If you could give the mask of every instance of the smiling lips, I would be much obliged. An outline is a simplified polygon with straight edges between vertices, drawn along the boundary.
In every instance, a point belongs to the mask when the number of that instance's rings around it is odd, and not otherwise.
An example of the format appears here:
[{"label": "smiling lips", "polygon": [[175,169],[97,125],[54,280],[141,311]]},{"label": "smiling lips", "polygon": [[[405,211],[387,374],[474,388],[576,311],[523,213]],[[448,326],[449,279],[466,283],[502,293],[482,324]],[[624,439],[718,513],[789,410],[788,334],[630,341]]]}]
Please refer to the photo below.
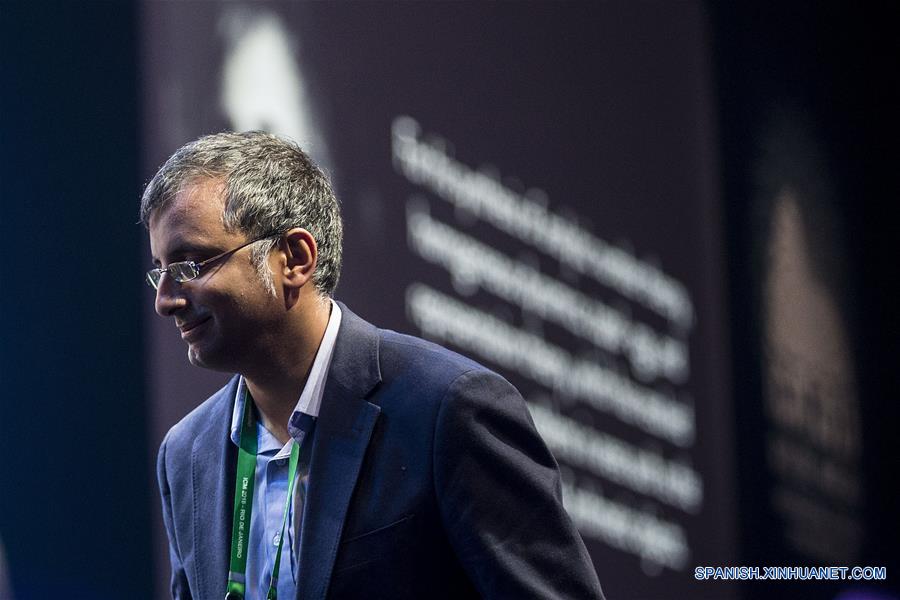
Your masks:
[{"label": "smiling lips", "polygon": [[196,330],[202,325],[209,321],[212,318],[208,316],[209,317],[204,317],[197,320],[178,325],[179,330],[181,331],[181,335],[182,339],[187,339]]}]

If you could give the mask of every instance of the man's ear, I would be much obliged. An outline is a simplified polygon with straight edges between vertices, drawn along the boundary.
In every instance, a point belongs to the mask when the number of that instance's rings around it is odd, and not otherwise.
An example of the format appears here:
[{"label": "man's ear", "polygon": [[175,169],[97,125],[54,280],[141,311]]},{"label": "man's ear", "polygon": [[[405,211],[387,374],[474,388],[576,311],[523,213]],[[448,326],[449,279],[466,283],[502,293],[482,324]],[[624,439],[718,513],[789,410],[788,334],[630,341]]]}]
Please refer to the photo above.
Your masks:
[{"label": "man's ear", "polygon": [[304,228],[293,228],[284,234],[280,244],[283,255],[281,263],[283,285],[298,290],[311,280],[315,271],[317,260],[317,246],[314,236]]}]

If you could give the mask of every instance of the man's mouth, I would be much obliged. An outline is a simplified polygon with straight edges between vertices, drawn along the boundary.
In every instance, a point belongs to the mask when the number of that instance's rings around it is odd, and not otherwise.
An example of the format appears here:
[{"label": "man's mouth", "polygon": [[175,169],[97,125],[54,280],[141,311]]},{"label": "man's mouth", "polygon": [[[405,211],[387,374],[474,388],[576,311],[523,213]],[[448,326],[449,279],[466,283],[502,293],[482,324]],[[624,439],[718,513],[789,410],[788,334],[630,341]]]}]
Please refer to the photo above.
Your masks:
[{"label": "man's mouth", "polygon": [[186,339],[193,331],[197,329],[204,324],[211,320],[211,316],[207,316],[191,321],[178,325],[177,325],[183,339]]}]

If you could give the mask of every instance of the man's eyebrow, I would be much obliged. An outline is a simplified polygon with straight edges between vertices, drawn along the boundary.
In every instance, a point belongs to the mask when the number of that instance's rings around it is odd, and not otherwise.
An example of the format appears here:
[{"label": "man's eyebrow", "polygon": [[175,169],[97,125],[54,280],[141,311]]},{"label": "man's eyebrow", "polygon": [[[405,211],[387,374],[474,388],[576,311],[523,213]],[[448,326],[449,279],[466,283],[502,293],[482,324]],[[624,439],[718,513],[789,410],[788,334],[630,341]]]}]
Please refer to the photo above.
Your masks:
[{"label": "man's eyebrow", "polygon": [[[191,254],[200,255],[207,255],[212,256],[220,253],[224,251],[219,246],[206,244],[183,241],[178,243],[168,252],[169,256],[173,258],[173,262],[184,260],[184,257]],[[153,256],[152,259],[154,265],[159,267],[161,263],[159,257]]]}]

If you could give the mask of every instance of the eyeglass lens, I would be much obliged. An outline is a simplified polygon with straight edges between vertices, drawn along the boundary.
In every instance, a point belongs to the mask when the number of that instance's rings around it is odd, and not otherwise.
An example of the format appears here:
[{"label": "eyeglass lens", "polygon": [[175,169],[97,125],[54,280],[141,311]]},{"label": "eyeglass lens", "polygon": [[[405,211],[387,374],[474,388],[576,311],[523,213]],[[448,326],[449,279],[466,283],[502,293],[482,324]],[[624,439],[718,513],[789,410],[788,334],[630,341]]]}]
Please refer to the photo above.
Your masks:
[{"label": "eyeglass lens", "polygon": [[165,270],[153,269],[147,272],[147,280],[154,289],[158,288],[163,272],[168,272],[170,276],[179,283],[189,281],[197,277],[198,271],[196,267],[189,261],[173,263]]}]

